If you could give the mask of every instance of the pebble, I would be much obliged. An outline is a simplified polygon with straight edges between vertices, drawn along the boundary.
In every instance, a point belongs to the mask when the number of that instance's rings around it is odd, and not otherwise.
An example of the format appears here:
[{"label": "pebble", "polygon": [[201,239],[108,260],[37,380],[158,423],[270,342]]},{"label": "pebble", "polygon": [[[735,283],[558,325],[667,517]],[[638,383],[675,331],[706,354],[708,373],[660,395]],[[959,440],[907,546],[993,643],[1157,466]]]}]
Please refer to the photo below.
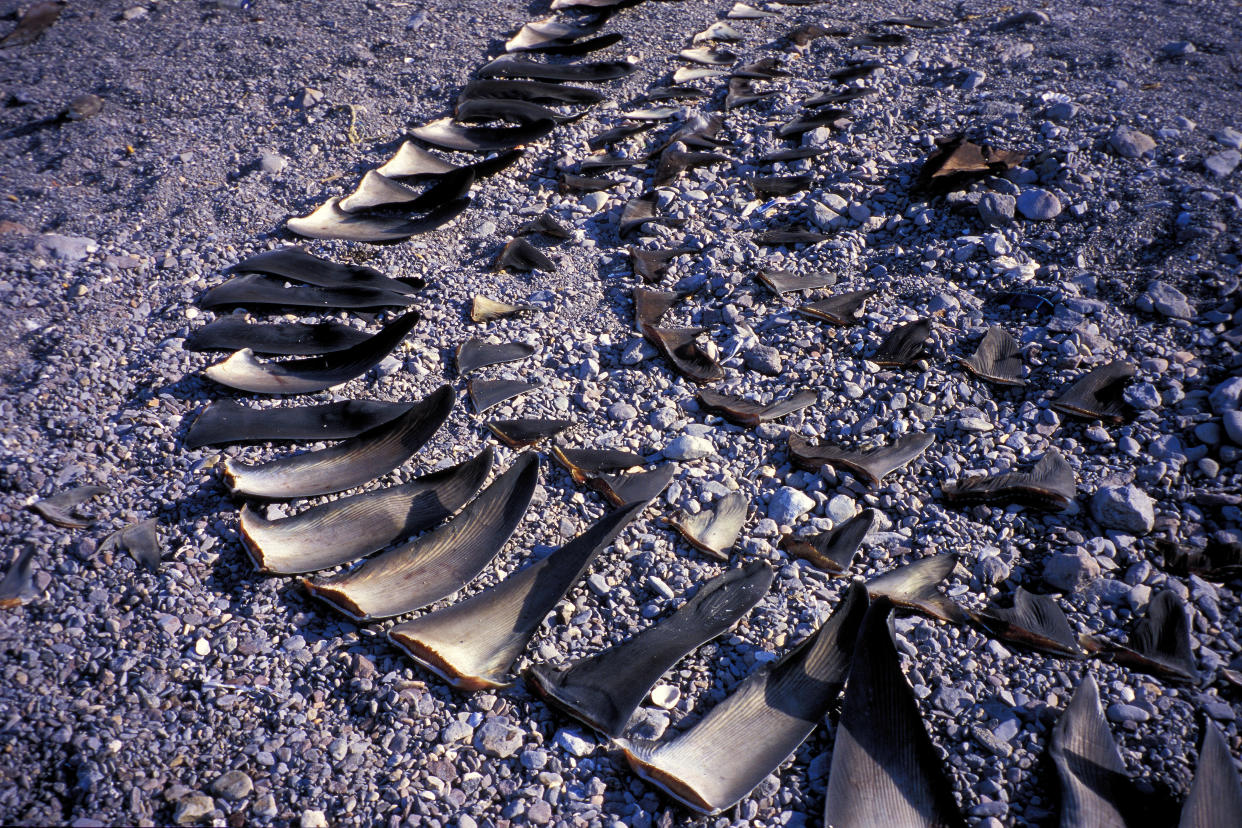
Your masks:
[{"label": "pebble", "polygon": [[1122,486],[1105,486],[1100,488],[1091,499],[1091,515],[1105,528],[1116,529],[1134,535],[1144,535],[1150,532],[1154,525],[1154,503],[1146,493],[1133,484],[1129,484]]},{"label": "pebble", "polygon": [[278,174],[284,171],[288,164],[288,159],[275,152],[269,151],[265,151],[261,153],[258,165],[263,172],[271,174]]},{"label": "pebble", "polygon": [[977,209],[981,219],[986,225],[1002,227],[1010,225],[1014,219],[1017,202],[1013,196],[1001,193],[990,192],[984,194],[980,199]]},{"label": "pebble", "polygon": [[713,454],[714,447],[711,441],[706,438],[688,434],[683,434],[669,443],[663,451],[664,456],[673,460],[685,461],[698,460]]},{"label": "pebble", "polygon": [[783,487],[772,496],[767,508],[768,516],[779,525],[790,526],[802,515],[811,510],[815,505],[815,500],[801,491],[790,487]]},{"label": "pebble", "polygon": [[608,411],[608,415],[610,419],[618,421],[628,421],[634,419],[638,416],[638,412],[636,408],[628,402],[618,402],[609,407]]},{"label": "pebble", "polygon": [[1242,153],[1233,149],[1213,154],[1204,159],[1204,166],[1207,172],[1217,177],[1223,178],[1232,174],[1242,161]]},{"label": "pebble", "polygon": [[1151,136],[1130,127],[1120,126],[1112,134],[1109,139],[1109,144],[1118,155],[1127,158],[1136,159],[1155,150],[1157,145],[1155,141]]},{"label": "pebble", "polygon": [[827,507],[828,516],[831,517],[835,524],[839,524],[848,520],[854,516],[856,510],[854,500],[843,494],[832,497],[829,501]]},{"label": "pebble", "polygon": [[1140,723],[1148,721],[1151,717],[1149,711],[1134,705],[1118,703],[1111,703],[1107,709],[1107,718],[1114,723],[1124,723],[1129,722]]},{"label": "pebble", "polygon": [[98,249],[98,243],[92,239],[80,236],[69,236],[57,234],[46,234],[35,238],[34,247],[36,253],[52,256],[63,261],[80,261]]},{"label": "pebble", "polygon": [[1075,592],[1094,581],[1100,575],[1100,567],[1093,557],[1084,550],[1077,550],[1073,552],[1052,554],[1044,560],[1043,580],[1054,588],[1068,592]]},{"label": "pebble", "polygon": [[495,720],[488,720],[476,732],[474,741],[475,747],[488,755],[498,758],[506,758],[514,754],[521,746],[523,742],[523,734],[519,729]]},{"label": "pebble", "polygon": [[308,809],[303,811],[300,817],[300,824],[301,828],[329,828],[329,823],[324,812],[316,809]]},{"label": "pebble", "polygon": [[783,364],[779,350],[770,346],[760,345],[748,349],[743,356],[745,366],[749,369],[768,376],[777,376],[782,372]]},{"label": "pebble", "polygon": [[1062,212],[1062,205],[1056,195],[1043,189],[1032,189],[1024,191],[1017,199],[1016,204],[1017,210],[1027,219],[1037,221],[1044,221],[1053,219]]},{"label": "pebble", "polygon": [[1140,309],[1150,309],[1170,318],[1185,319],[1192,319],[1195,315],[1195,311],[1184,294],[1174,287],[1161,280],[1150,282],[1144,295],[1149,308],[1144,308],[1142,303],[1139,304]]},{"label": "pebble", "polygon": [[178,801],[174,810],[173,821],[180,825],[191,825],[202,821],[210,815],[215,809],[215,803],[211,797],[200,794],[193,794],[183,797]]},{"label": "pebble", "polygon": [[1219,414],[1237,410],[1242,406],[1242,376],[1236,376],[1227,379],[1215,386],[1209,396],[1208,400],[1212,410]]},{"label": "pebble", "polygon": [[559,730],[556,735],[554,740],[557,745],[574,756],[580,758],[587,756],[595,750],[596,744],[568,730]]},{"label": "pebble", "polygon": [[213,794],[227,801],[235,802],[246,798],[253,790],[253,782],[248,774],[239,770],[234,770],[225,773],[216,779],[210,787]]},{"label": "pebble", "polygon": [[1235,410],[1225,412],[1222,416],[1222,425],[1226,434],[1231,441],[1238,445],[1242,445],[1242,411]]},{"label": "pebble", "polygon": [[651,702],[658,707],[665,709],[671,709],[677,704],[681,697],[681,692],[677,687],[665,684],[657,684],[650,692]]},{"label": "pebble", "polygon": [[610,197],[608,193],[601,191],[587,193],[580,201],[589,212],[594,213],[599,212],[608,204]]}]

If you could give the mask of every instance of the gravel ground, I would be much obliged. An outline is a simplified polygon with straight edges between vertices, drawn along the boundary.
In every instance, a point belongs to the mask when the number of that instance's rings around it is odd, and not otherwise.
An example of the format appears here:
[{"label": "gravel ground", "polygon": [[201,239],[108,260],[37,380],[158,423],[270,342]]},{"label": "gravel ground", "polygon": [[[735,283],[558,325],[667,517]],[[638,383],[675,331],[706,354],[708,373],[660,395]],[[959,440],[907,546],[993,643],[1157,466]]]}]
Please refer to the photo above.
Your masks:
[{"label": "gravel ground", "polygon": [[[827,528],[867,506],[881,515],[852,574],[869,576],[934,551],[961,554],[947,593],[971,608],[1024,587],[1056,593],[1076,629],[1122,640],[1155,590],[1172,589],[1186,599],[1202,686],[1180,687],[1111,664],[1055,659],[1005,646],[974,631],[911,615],[896,622],[905,671],[972,825],[1041,824],[1055,815],[1054,784],[1041,764],[1051,729],[1086,669],[1094,675],[1131,775],[1175,800],[1189,789],[1201,715],[1219,723],[1235,757],[1242,753],[1237,691],[1218,680],[1222,667],[1242,667],[1236,585],[1165,573],[1160,545],[1242,541],[1239,131],[1242,127],[1239,15],[1231,2],[1059,3],[1038,11],[991,2],[774,6],[777,18],[735,22],[743,61],[780,54],[791,72],[771,99],[727,113],[724,152],[736,162],[695,170],[659,190],[659,212],[687,222],[617,238],[621,205],[650,186],[642,169],[612,174],[622,185],[599,196],[561,195],[555,183],[647,88],[667,81],[690,37],[727,13],[731,3],[690,0],[626,8],[607,27],[627,40],[601,56],[636,56],[638,72],[602,86],[611,99],[536,144],[516,166],[477,185],[472,207],[448,227],[398,245],[310,242],[316,254],[430,282],[416,305],[425,318],[391,361],[317,399],[418,399],[455,377],[452,349],[474,334],[538,345],[536,358],[486,370],[486,378],[539,379],[545,386],[487,415],[572,417],[571,445],[625,448],[657,461],[675,437],[702,437],[704,456],[685,460],[660,502],[593,565],[590,583],[573,588],[517,664],[575,658],[632,635],[726,565],[697,553],[658,520],[741,489],[752,507],[731,564],[762,557],[779,570],[770,594],[730,633],[696,651],[666,677],[682,701],[644,714],[649,734],[692,722],[748,673],[812,632],[845,587],[776,548],[781,533]],[[585,729],[554,714],[521,687],[464,695],[403,659],[383,641],[383,625],[356,626],[309,599],[296,580],[257,576],[239,546],[236,504],[219,483],[218,450],[184,450],[184,432],[207,401],[233,396],[199,375],[212,358],[182,350],[182,339],[209,316],[194,303],[231,262],[290,240],[283,222],[345,192],[393,151],[405,129],[443,115],[475,68],[502,49],[504,33],[547,12],[542,3],[102,1],[71,4],[38,42],[0,50],[0,337],[0,509],[6,561],[33,545],[35,578],[22,607],[1,612],[0,821],[7,823],[243,823],[470,825],[819,824],[833,735],[831,720],[735,809],[698,821],[657,794]],[[698,291],[670,314],[670,324],[706,326],[727,371],[719,389],[760,397],[814,388],[820,404],[748,431],[698,411],[693,392],[634,332],[626,244],[682,245],[706,248],[675,260],[666,283]],[[789,145],[773,135],[838,68],[867,58],[883,62],[845,130],[806,133],[826,154],[788,166],[816,177],[807,192],[758,201],[746,183],[758,155]],[[946,505],[939,487],[968,473],[1026,468],[1053,447],[1076,469],[1080,495],[1066,512]],[[582,530],[605,505],[546,462],[535,506],[470,595]],[[926,429],[937,439],[921,458],[872,489],[846,473],[794,471],[784,444],[789,433],[850,443]],[[1028,155],[1023,165],[975,191],[929,200],[911,187],[935,138],[956,132]],[[775,298],[752,278],[761,267],[835,275],[840,289],[879,288],[859,326],[835,329],[795,315],[796,294]],[[1048,403],[1084,371],[1121,357],[1139,368],[1127,397],[1139,413],[1123,426],[1066,419]],[[517,223],[546,212],[574,230],[572,241],[540,245],[558,263],[555,273],[493,273],[491,262]],[[954,367],[991,324],[1003,324],[1023,347],[1027,388],[1000,392]],[[386,485],[474,455],[489,437],[463,399],[439,435]],[[919,371],[884,370],[866,359],[896,323],[933,317],[931,356]],[[57,529],[23,507],[54,492],[85,483],[104,486],[93,529]],[[156,517],[164,563],[156,573],[100,543],[114,528]],[[908,37],[894,46],[820,38],[799,58],[779,38],[807,21]],[[478,292],[544,308],[481,329],[463,311]],[[756,233],[785,224],[823,230],[832,237],[814,247],[758,247]],[[692,82],[713,95],[679,113],[722,109],[724,79]],[[56,118],[86,92],[104,100],[93,118]],[[899,14],[943,19],[934,29],[874,25]],[[997,298],[1011,292],[1044,297],[1043,312],[1018,310]],[[286,448],[228,447],[222,455],[255,461]]]}]

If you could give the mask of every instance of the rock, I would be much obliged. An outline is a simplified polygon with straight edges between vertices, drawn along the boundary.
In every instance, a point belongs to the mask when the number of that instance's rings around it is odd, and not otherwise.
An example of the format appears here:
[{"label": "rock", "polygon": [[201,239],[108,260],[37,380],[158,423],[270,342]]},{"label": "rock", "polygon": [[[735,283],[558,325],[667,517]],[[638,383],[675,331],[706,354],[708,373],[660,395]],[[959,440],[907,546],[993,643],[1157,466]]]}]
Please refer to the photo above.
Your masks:
[{"label": "rock", "polygon": [[990,226],[1006,226],[1011,223],[1015,215],[1016,199],[1012,196],[1000,193],[985,193],[981,198],[976,208],[982,221]]},{"label": "rock", "polygon": [[489,720],[478,729],[474,741],[475,747],[490,756],[498,758],[506,758],[512,755],[521,747],[523,740],[523,734],[518,728],[493,720]]},{"label": "rock", "polygon": [[1009,577],[1011,571],[1009,566],[996,554],[979,560],[974,569],[974,573],[984,585],[995,586]]},{"label": "rock", "polygon": [[303,109],[310,109],[322,102],[324,97],[324,93],[317,89],[308,87],[303,89],[297,98],[298,106]]},{"label": "rock", "polygon": [[1118,530],[1134,535],[1144,535],[1150,532],[1154,525],[1154,503],[1146,493],[1132,484],[1121,486],[1109,486],[1100,488],[1093,497],[1091,503],[1092,516],[1104,527]]},{"label": "rock", "polygon": [[300,824],[301,828],[329,828],[329,823],[326,816],[322,810],[308,809],[302,812],[300,819]]},{"label": "rock", "polygon": [[556,744],[576,757],[584,757],[593,752],[596,747],[595,743],[567,730],[560,730],[554,740]]},{"label": "rock", "polygon": [[1158,390],[1150,383],[1137,383],[1127,387],[1124,392],[1124,399],[1139,410],[1155,410],[1161,406],[1162,400]]},{"label": "rock", "polygon": [[815,505],[815,500],[806,494],[796,489],[789,487],[783,487],[772,496],[768,506],[768,515],[779,525],[790,526],[802,515],[811,510]]},{"label": "rock", "polygon": [[540,825],[546,824],[552,820],[553,815],[551,805],[546,801],[542,799],[535,799],[529,806],[526,812],[526,816],[531,823]]},{"label": "rock", "polygon": [[1237,150],[1242,150],[1242,133],[1231,127],[1225,127],[1213,133],[1212,137],[1218,142],[1227,147]]},{"label": "rock", "polygon": [[670,459],[684,461],[695,460],[710,456],[714,451],[714,445],[707,438],[686,434],[676,438],[663,450],[663,454]]},{"label": "rock", "polygon": [[1023,192],[1016,200],[1017,210],[1026,218],[1030,220],[1041,221],[1051,220],[1061,213],[1062,209],[1061,203],[1055,194],[1041,189],[1033,189]]},{"label": "rock", "polygon": [[1107,707],[1107,716],[1110,721],[1117,723],[1133,722],[1138,723],[1145,722],[1150,719],[1150,714],[1142,708],[1134,705],[1114,703]]},{"label": "rock", "polygon": [[55,234],[45,234],[35,239],[34,250],[42,255],[49,255],[64,261],[80,261],[98,249],[97,241],[86,237],[70,236]]},{"label": "rock", "polygon": [[1174,58],[1184,57],[1197,51],[1195,45],[1189,41],[1175,41],[1164,44],[1161,48],[1162,54],[1167,57]]},{"label": "rock", "polygon": [[545,750],[536,748],[529,748],[520,754],[519,761],[523,767],[532,770],[541,770],[547,763],[548,759],[548,755]]},{"label": "rock", "polygon": [[256,816],[263,819],[270,819],[276,816],[279,811],[273,795],[270,792],[262,794],[256,798],[252,807],[251,812]]},{"label": "rock", "polygon": [[618,402],[609,407],[608,411],[608,415],[611,419],[619,421],[627,421],[636,418],[638,413],[634,406],[626,402]]},{"label": "rock", "polygon": [[1238,445],[1242,445],[1242,411],[1230,411],[1222,415],[1222,423],[1225,433],[1231,441]]},{"label": "rock", "polygon": [[836,525],[842,523],[853,517],[855,513],[855,503],[851,498],[843,494],[839,494],[831,498],[827,506],[827,512]]},{"label": "rock", "polygon": [[1054,588],[1068,592],[1075,592],[1090,583],[1100,575],[1100,566],[1090,554],[1080,549],[1073,552],[1055,554],[1048,557],[1045,561],[1043,575],[1044,581]]},{"label": "rock", "polygon": [[470,725],[464,722],[458,720],[452,721],[442,730],[441,737],[443,742],[449,744],[460,741],[469,741],[473,736],[474,730]]},{"label": "rock", "polygon": [[627,732],[630,736],[641,739],[654,740],[661,738],[666,731],[671,721],[670,715],[663,711],[644,707],[640,707],[635,713],[627,725]]},{"label": "rock", "polygon": [[970,70],[960,83],[960,88],[967,91],[974,90],[983,84],[987,78],[987,74],[982,70]]},{"label": "rock", "polygon": [[1153,281],[1147,286],[1146,296],[1155,311],[1170,318],[1189,319],[1195,317],[1195,311],[1184,294],[1172,286],[1162,281]]},{"label": "rock", "polygon": [[774,347],[759,345],[747,350],[744,354],[743,359],[745,366],[749,369],[768,376],[776,376],[780,374],[783,366],[779,350]]},{"label": "rock", "polygon": [[1118,155],[1127,158],[1135,159],[1154,151],[1157,145],[1152,137],[1142,132],[1129,127],[1120,126],[1112,134],[1109,139],[1109,144]]},{"label": "rock", "polygon": [[1079,105],[1072,102],[1059,102],[1049,107],[1045,113],[1045,117],[1052,121],[1059,123],[1067,122],[1074,119],[1080,111]]},{"label": "rock", "polygon": [[1242,405],[1242,376],[1234,376],[1217,385],[1209,395],[1209,403],[1213,411],[1221,413],[1238,410]]},{"label": "rock", "polygon": [[681,696],[681,692],[676,686],[664,684],[657,684],[650,692],[650,696],[651,702],[660,708],[666,709],[670,709],[676,705],[680,700]]},{"label": "rock", "polygon": [[227,772],[216,779],[211,786],[212,793],[227,801],[234,802],[244,799],[253,791],[253,783],[248,774],[239,770],[234,770]]},{"label": "rock", "polygon": [[215,809],[215,803],[211,797],[201,794],[191,794],[180,799],[177,803],[173,816],[174,822],[180,825],[188,825],[200,822],[209,816]]},{"label": "rock", "polygon": [[1214,154],[1204,159],[1204,169],[1214,176],[1223,178],[1231,174],[1242,162],[1242,153],[1233,149]]},{"label": "rock", "polygon": [[273,174],[277,174],[283,172],[288,164],[288,160],[278,153],[271,151],[263,151],[260,156],[258,164],[259,169],[266,173]]},{"label": "rock", "polygon": [[589,193],[582,198],[582,204],[592,213],[601,211],[611,198],[608,193],[601,191]]}]

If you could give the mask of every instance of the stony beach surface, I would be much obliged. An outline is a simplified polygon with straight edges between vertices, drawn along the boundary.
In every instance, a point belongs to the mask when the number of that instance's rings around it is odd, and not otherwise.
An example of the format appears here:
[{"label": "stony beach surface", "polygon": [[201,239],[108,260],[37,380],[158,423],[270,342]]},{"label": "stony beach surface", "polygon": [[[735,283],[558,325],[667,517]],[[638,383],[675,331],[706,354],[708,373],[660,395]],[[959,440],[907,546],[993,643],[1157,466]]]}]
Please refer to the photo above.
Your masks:
[{"label": "stony beach surface", "polygon": [[[310,598],[297,579],[256,574],[237,537],[238,506],[219,481],[223,456],[251,462],[287,453],[285,445],[185,449],[184,433],[209,400],[248,399],[201,376],[214,357],[181,346],[211,315],[196,303],[240,258],[284,244],[428,283],[415,303],[423,318],[400,348],[367,375],[312,399],[416,400],[451,382],[459,400],[447,423],[412,461],[369,487],[398,483],[473,456],[492,439],[482,422],[510,416],[574,419],[566,445],[622,449],[679,466],[672,483],[557,607],[515,666],[575,659],[627,638],[684,602],[688,591],[731,566],[762,558],[778,572],[769,594],[732,630],[679,662],[638,715],[639,732],[651,739],[693,723],[750,673],[814,632],[849,585],[778,549],[781,535],[828,529],[871,507],[878,517],[850,574],[867,578],[934,552],[961,555],[945,592],[970,610],[1021,587],[1057,594],[1074,630],[1122,642],[1155,593],[1171,589],[1186,601],[1200,685],[1181,686],[1110,663],[1052,658],[916,614],[894,622],[904,670],[971,825],[1040,825],[1056,818],[1055,780],[1043,763],[1051,728],[1090,671],[1131,777],[1173,803],[1189,790],[1203,716],[1220,725],[1234,758],[1242,756],[1241,697],[1225,671],[1242,669],[1237,582],[1170,572],[1167,550],[1242,543],[1242,24],[1230,2],[1076,2],[1029,8],[988,1],[767,6],[777,17],[732,21],[740,63],[776,56],[791,75],[755,85],[776,94],[725,114],[726,162],[689,171],[655,190],[657,214],[685,222],[617,235],[624,203],[648,191],[655,164],[607,173],[621,184],[602,193],[562,193],[557,182],[591,153],[586,142],[641,106],[676,106],[670,122],[618,145],[631,158],[695,112],[722,112],[727,77],[690,81],[709,95],[697,101],[637,102],[684,65],[675,55],[732,8],[728,1],[645,2],[617,13],[606,27],[626,40],[589,60],[629,56],[638,71],[599,86],[609,99],[530,146],[518,164],[475,185],[471,207],[446,227],[393,246],[299,240],[283,228],[388,159],[408,129],[448,114],[460,90],[521,24],[548,14],[546,3],[112,1],[70,4],[36,42],[0,48],[0,515],[5,569],[33,546],[33,578],[18,607],[0,611],[0,821],[19,824],[820,825],[834,734],[833,716],[749,796],[717,817],[694,817],[638,778],[603,740],[533,697],[524,685],[466,695],[410,662],[383,639],[387,623],[357,625]],[[701,248],[673,260],[663,286],[695,291],[664,324],[705,327],[726,374],[713,388],[768,401],[810,388],[818,403],[752,430],[711,415],[634,327],[629,246]],[[575,536],[606,511],[604,500],[546,461],[532,509],[494,563],[455,597],[472,595]],[[968,476],[1028,468],[1056,448],[1077,474],[1077,497],[1066,511],[945,503],[942,486]],[[795,469],[786,446],[789,434],[859,446],[925,430],[936,438],[922,457],[873,486],[844,471]],[[941,137],[959,133],[1026,158],[988,183],[934,198],[914,187],[920,165]],[[482,369],[476,377],[540,382],[542,387],[476,416],[454,367],[454,349],[471,336],[535,346],[534,358]],[[1126,423],[1074,419],[1050,405],[1078,377],[1117,358],[1134,364]],[[734,490],[749,498],[749,517],[727,564],[693,549],[662,520],[703,510]],[[978,381],[958,365],[992,324],[1010,331],[1023,353],[1025,388],[1005,389]],[[556,271],[498,272],[491,265],[517,225],[544,214],[572,230],[567,242],[532,237]],[[774,135],[816,93],[867,86],[876,93],[847,103],[849,123],[786,141]],[[59,529],[26,507],[78,485],[102,485],[91,529]],[[934,320],[926,357],[910,370],[870,361],[891,329],[919,318]],[[857,326],[831,327],[794,310],[834,291],[876,289]],[[104,541],[116,528],[155,518],[163,563],[155,572]],[[834,277],[832,289],[774,296],[755,275],[777,269]],[[476,293],[540,309],[481,327],[467,316]],[[812,185],[789,196],[756,196],[751,177],[807,173]],[[817,245],[759,245],[758,234],[786,226],[829,234]],[[791,50],[783,35],[809,21],[850,30]],[[824,147],[820,157],[758,167],[759,156],[796,145]],[[869,76],[834,85],[830,73],[871,60],[882,65]],[[940,21],[930,28],[880,23],[904,15]],[[85,118],[70,105],[88,93],[103,105]],[[0,2],[6,33],[25,3]],[[339,312],[334,318],[375,331],[375,319]],[[498,469],[516,455],[498,446]]]}]

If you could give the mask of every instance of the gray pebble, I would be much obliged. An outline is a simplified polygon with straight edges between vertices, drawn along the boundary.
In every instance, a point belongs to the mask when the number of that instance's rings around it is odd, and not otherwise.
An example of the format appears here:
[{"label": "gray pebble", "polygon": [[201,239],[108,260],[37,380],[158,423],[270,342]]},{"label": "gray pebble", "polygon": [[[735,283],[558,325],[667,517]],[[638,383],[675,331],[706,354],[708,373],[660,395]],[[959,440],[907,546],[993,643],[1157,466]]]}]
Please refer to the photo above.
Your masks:
[{"label": "gray pebble", "polygon": [[802,515],[811,510],[815,505],[815,500],[801,491],[790,487],[783,487],[771,497],[768,507],[768,515],[779,525],[790,526]]},{"label": "gray pebble", "polygon": [[1126,158],[1136,159],[1156,149],[1156,142],[1151,136],[1130,127],[1119,126],[1109,138],[1109,143],[1116,153]]},{"label": "gray pebble", "polygon": [[1045,559],[1043,574],[1044,581],[1054,588],[1069,592],[1074,592],[1090,583],[1099,576],[1100,570],[1099,564],[1084,550],[1077,550],[1073,552],[1054,554]]},{"label": "gray pebble", "polygon": [[780,351],[774,347],[762,345],[758,345],[745,351],[743,359],[746,367],[759,373],[769,376],[776,376],[780,374],[783,366]]},{"label": "gray pebble", "polygon": [[989,192],[982,196],[977,207],[981,220],[990,226],[1006,226],[1012,223],[1015,214],[1016,200],[1013,196],[1001,193]]},{"label": "gray pebble", "polygon": [[1154,503],[1144,491],[1132,484],[1121,486],[1109,486],[1101,487],[1092,498],[1091,509],[1093,517],[1104,527],[1123,531],[1135,535],[1144,535],[1150,532],[1154,525]]},{"label": "gray pebble", "polygon": [[665,457],[675,460],[687,461],[700,459],[712,455],[714,448],[711,441],[705,438],[687,434],[683,434],[668,444],[663,451]]},{"label": "gray pebble", "polygon": [[1062,206],[1056,195],[1043,189],[1031,189],[1024,192],[1017,198],[1016,203],[1017,210],[1027,219],[1038,221],[1052,220],[1062,212]]},{"label": "gray pebble", "polygon": [[249,795],[253,790],[253,783],[249,775],[239,770],[232,770],[220,776],[212,783],[211,788],[212,793],[227,801],[240,801]]}]

